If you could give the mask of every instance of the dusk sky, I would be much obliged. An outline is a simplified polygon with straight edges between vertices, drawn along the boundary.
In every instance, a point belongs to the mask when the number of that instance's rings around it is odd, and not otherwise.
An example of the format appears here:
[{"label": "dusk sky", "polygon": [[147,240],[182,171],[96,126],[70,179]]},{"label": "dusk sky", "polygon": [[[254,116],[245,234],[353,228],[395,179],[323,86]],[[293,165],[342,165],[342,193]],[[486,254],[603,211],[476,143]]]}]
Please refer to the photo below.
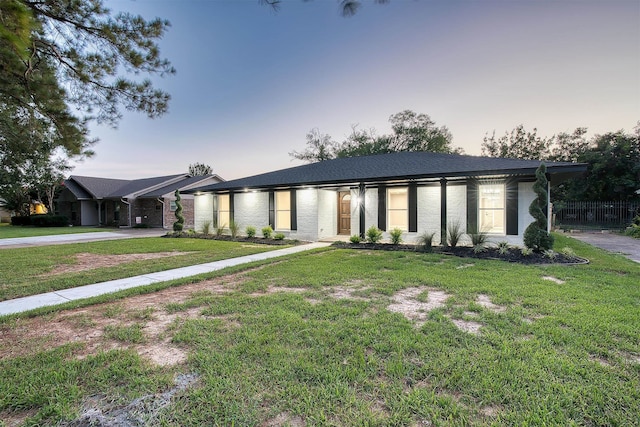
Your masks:
[{"label": "dusk sky", "polygon": [[127,113],[117,129],[95,125],[91,135],[100,139],[94,157],[78,164],[71,174],[129,179],[186,172],[189,164],[199,162],[211,165],[215,173],[227,180],[302,164],[291,160],[289,151],[305,149],[306,135],[313,127],[341,142],[351,131],[352,124],[364,129],[375,128],[379,135],[390,131],[388,116],[406,109],[430,115],[438,126],[446,125],[454,136],[454,146],[462,147],[467,154],[479,155],[485,132],[501,135],[520,124],[544,137],[586,126],[589,135],[624,129],[630,133],[640,119],[640,0],[569,1],[531,0],[473,1],[393,0],[381,6],[367,0],[354,18],[341,17],[338,0],[284,0],[278,13],[256,0],[111,0],[106,3],[111,9],[167,19],[173,24],[160,44],[162,55],[172,62],[178,74],[153,81],[172,96],[169,113],[155,121],[140,113]]}]

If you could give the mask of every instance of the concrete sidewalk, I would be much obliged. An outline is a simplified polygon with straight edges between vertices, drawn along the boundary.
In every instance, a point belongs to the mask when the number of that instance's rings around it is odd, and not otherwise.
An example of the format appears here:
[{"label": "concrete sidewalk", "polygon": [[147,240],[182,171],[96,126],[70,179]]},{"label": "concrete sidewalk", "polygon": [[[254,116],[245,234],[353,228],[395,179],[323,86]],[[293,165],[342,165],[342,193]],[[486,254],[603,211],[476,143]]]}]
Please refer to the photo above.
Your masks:
[{"label": "concrete sidewalk", "polygon": [[193,276],[247,263],[279,257],[319,248],[328,247],[330,243],[317,242],[282,249],[202,264],[131,277],[52,292],[0,302],[0,316],[24,312],[42,307],[57,305],[72,301],[88,298],[132,288]]},{"label": "concrete sidewalk", "polygon": [[98,241],[148,237],[159,237],[167,233],[167,230],[161,229],[122,229],[124,230],[66,234],[13,238],[0,239],[0,249],[18,248],[36,246],[41,246],[61,244]]},{"label": "concrete sidewalk", "polygon": [[620,254],[640,264],[640,240],[627,236],[614,233],[606,233],[584,232],[582,233],[568,234],[568,236],[589,244],[611,252]]}]

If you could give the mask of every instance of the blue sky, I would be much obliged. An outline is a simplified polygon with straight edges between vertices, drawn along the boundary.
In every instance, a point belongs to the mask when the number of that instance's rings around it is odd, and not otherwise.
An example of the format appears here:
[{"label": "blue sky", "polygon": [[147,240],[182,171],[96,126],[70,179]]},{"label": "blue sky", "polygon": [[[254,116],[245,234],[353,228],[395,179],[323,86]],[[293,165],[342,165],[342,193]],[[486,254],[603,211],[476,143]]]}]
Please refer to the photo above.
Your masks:
[{"label": "blue sky", "polygon": [[457,145],[468,154],[480,155],[483,135],[494,130],[499,136],[521,124],[546,136],[587,126],[590,135],[623,129],[630,132],[640,118],[640,1],[538,0],[437,0],[393,0],[382,6],[366,0],[356,17],[340,17],[337,0],[284,0],[278,13],[254,0],[110,0],[106,3],[114,12],[123,11],[168,19],[173,24],[160,44],[162,54],[173,62],[177,75],[153,81],[172,95],[169,114],[153,121],[142,114],[127,112],[117,129],[93,125],[92,136],[100,138],[94,157],[78,164],[72,174],[124,178],[135,178],[185,172],[191,162],[207,163],[223,178],[232,179],[301,164],[288,156],[291,150],[304,150],[306,133],[314,127],[341,142],[351,131],[352,125],[389,133],[388,116],[406,109],[428,114],[439,125],[448,126]]}]

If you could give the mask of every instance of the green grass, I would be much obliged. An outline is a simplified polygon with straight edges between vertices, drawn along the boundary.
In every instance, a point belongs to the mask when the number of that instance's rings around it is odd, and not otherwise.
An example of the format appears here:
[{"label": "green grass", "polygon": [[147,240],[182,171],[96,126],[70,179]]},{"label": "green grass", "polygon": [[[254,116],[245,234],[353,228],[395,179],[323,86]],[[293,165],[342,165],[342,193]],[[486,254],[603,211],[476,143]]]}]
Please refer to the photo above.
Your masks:
[{"label": "green grass", "polygon": [[[235,242],[195,239],[141,238],[95,242],[11,249],[5,249],[0,252],[0,301],[15,298],[132,276],[241,256],[282,248],[285,246],[251,245]],[[110,267],[100,268],[78,272],[53,275],[47,274],[60,264],[75,262],[75,254],[86,253],[111,255],[165,252],[171,251],[190,252],[189,254],[156,259],[133,261]]]},{"label": "green grass", "polygon": [[64,234],[83,233],[94,232],[109,231],[108,229],[92,227],[43,227],[21,226],[13,226],[9,224],[3,223],[0,226],[0,239],[8,238],[31,237]]},{"label": "green grass", "polygon": [[[248,278],[229,293],[197,292],[183,302],[170,301],[155,310],[127,309],[119,302],[107,314],[126,323],[108,328],[111,338],[131,348],[149,338],[144,335],[144,322],[161,312],[176,313],[198,306],[202,315],[173,324],[166,332],[174,345],[188,352],[188,362],[171,368],[152,367],[132,350],[101,352],[78,361],[73,355],[82,342],[26,356],[0,360],[0,414],[32,410],[26,425],[51,424],[76,418],[88,397],[97,395],[121,405],[148,393],[161,393],[172,386],[170,379],[177,373],[197,373],[197,384],[179,393],[157,416],[156,425],[175,426],[228,425],[334,425],[406,426],[531,425],[637,425],[640,408],[640,344],[640,267],[636,263],[563,236],[556,236],[556,249],[570,247],[579,255],[590,259],[592,264],[575,266],[527,266],[450,257],[434,254],[332,250],[298,255],[247,273]],[[399,290],[421,286],[439,290],[451,295],[444,306],[429,312],[420,328],[400,314],[386,309]],[[481,334],[473,335],[456,328],[451,319],[474,320],[482,325]],[[507,310],[498,314],[478,304],[475,299],[482,293]],[[356,299],[335,299],[331,294],[338,288],[352,289]],[[303,291],[266,293],[270,286]],[[5,333],[20,327],[20,320],[2,326]],[[564,285],[543,279],[544,275],[562,279]],[[92,326],[85,318],[77,318],[76,324]],[[427,301],[425,292],[416,299]]]}]

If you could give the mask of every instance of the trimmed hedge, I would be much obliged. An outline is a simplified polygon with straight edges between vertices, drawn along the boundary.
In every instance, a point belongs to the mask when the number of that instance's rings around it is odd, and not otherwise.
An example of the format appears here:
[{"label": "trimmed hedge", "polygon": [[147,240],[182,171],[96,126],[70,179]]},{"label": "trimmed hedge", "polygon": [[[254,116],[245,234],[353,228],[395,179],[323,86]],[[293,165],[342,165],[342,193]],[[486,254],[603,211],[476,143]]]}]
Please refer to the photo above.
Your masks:
[{"label": "trimmed hedge", "polygon": [[41,214],[43,215],[19,216],[15,216],[11,218],[11,225],[22,226],[29,225],[39,227],[65,227],[69,225],[69,220],[66,216],[62,215],[57,215]]}]

